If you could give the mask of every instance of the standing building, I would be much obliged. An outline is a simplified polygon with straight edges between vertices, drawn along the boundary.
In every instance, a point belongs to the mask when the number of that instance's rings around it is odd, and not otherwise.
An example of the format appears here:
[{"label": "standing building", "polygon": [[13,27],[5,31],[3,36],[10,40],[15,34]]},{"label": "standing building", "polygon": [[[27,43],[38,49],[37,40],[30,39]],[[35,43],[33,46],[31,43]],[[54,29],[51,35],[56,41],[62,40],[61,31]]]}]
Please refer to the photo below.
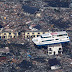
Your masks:
[{"label": "standing building", "polygon": [[48,55],[55,55],[62,54],[62,50],[63,51],[61,43],[59,44],[48,45]]}]

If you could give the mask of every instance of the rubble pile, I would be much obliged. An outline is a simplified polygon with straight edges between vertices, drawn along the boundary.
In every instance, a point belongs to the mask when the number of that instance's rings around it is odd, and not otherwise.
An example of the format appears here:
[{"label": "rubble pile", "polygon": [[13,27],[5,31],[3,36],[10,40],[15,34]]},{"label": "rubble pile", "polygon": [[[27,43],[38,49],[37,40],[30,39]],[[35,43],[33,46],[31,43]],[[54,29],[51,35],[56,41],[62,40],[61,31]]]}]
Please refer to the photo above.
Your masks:
[{"label": "rubble pile", "polygon": [[[10,32],[10,31],[14,32],[18,32],[33,31],[44,31],[42,32],[49,31],[56,31],[65,30],[69,33],[70,39],[71,40],[69,44],[65,44],[63,48],[63,50],[64,50],[62,55],[58,55],[48,56],[47,49],[48,48],[44,49],[45,48],[35,46],[33,42],[31,40],[27,39],[25,39],[22,35],[22,34],[15,38],[4,40],[0,40],[0,72],[72,72],[72,10],[71,8],[57,7],[50,7],[45,1],[47,0],[39,0],[41,1],[35,0],[17,0],[3,0],[5,1],[0,1],[0,26],[1,30],[0,31],[1,33],[6,31]],[[55,59],[59,60],[60,64],[60,66],[58,65],[60,67],[59,69],[51,70],[51,67],[49,63],[49,60],[53,60],[51,59]],[[36,10],[31,15],[29,11],[28,12],[24,10],[23,6],[30,8],[37,8],[39,10]],[[53,68],[56,67],[54,64]],[[69,0],[64,0],[67,1],[69,2]],[[30,11],[34,10],[35,9],[33,9]],[[53,0],[49,0],[51,1]],[[63,0],[59,0],[61,1]]]}]

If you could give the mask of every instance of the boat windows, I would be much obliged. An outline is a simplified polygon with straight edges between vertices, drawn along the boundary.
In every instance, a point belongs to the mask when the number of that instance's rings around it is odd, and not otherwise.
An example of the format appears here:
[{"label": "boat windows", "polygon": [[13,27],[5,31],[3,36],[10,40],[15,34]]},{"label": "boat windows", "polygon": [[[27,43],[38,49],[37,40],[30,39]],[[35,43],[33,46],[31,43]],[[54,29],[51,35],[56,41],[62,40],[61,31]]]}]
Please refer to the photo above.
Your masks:
[{"label": "boat windows", "polygon": [[47,37],[42,37],[41,35],[41,38],[51,38],[51,36]]},{"label": "boat windows", "polygon": [[63,34],[63,36],[67,36],[67,34]]},{"label": "boat windows", "polygon": [[56,39],[54,40],[58,40],[60,39]]},{"label": "boat windows", "polygon": [[57,37],[62,36],[64,35],[57,35]]},{"label": "boat windows", "polygon": [[67,36],[67,34],[63,34],[61,35],[57,35],[57,37],[62,36]]},{"label": "boat windows", "polygon": [[46,40],[44,41],[41,42],[49,41],[53,41],[51,40]]}]

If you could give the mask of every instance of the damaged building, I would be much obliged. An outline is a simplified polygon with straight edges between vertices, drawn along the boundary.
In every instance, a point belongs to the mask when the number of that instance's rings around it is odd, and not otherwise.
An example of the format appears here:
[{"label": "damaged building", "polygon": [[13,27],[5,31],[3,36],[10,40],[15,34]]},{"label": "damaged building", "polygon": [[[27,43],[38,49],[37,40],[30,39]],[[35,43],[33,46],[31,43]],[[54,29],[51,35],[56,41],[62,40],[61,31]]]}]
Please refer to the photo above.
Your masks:
[{"label": "damaged building", "polygon": [[55,55],[62,54],[62,50],[63,51],[61,43],[59,44],[48,45],[48,55]]}]

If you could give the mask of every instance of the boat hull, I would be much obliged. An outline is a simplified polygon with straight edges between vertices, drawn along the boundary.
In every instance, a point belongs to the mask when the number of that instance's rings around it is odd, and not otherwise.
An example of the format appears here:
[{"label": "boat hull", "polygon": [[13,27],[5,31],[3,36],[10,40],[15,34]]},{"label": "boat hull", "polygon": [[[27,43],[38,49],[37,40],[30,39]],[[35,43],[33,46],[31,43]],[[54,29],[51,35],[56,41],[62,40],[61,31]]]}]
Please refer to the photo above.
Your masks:
[{"label": "boat hull", "polygon": [[61,42],[57,43],[45,44],[35,44],[38,46],[43,46],[50,45],[57,44],[62,43],[60,44],[71,42],[69,41],[65,42]]}]

